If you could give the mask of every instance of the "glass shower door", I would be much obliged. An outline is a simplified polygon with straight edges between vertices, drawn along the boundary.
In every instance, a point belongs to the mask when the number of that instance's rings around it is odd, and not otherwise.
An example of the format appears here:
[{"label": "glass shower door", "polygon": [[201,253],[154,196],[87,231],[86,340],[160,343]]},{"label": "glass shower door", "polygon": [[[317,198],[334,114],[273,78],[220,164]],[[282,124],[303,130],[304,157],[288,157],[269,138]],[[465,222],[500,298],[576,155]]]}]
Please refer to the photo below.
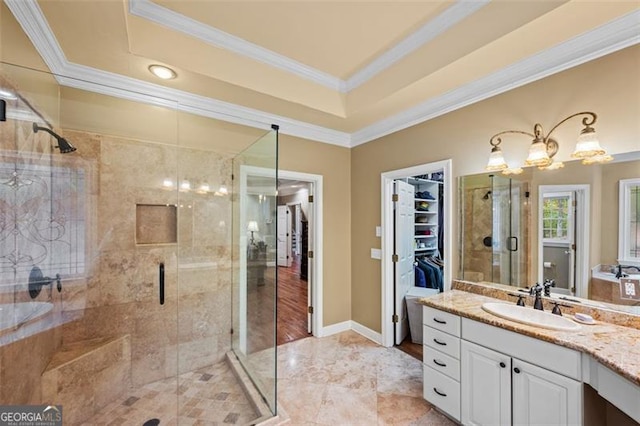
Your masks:
[{"label": "glass shower door", "polygon": [[233,162],[232,245],[232,311],[232,351],[266,402],[271,413],[276,414],[276,310],[277,280],[276,251],[277,221],[276,217],[278,132],[275,127],[234,158]]},{"label": "glass shower door", "polygon": [[522,254],[524,248],[528,242],[526,227],[528,204],[524,202],[528,197],[525,183],[499,175],[491,175],[492,215],[492,282],[516,286],[527,286],[526,280],[527,274],[527,261]]}]

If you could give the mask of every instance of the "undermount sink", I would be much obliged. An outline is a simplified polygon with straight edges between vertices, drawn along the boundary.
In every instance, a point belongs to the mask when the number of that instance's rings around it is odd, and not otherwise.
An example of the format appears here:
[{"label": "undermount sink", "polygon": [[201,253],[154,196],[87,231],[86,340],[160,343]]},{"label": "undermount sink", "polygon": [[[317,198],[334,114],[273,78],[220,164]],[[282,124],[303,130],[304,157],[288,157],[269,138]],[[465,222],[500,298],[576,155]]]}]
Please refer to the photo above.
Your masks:
[{"label": "undermount sink", "polygon": [[489,313],[502,318],[530,325],[548,329],[563,331],[575,331],[581,329],[580,325],[567,318],[547,312],[533,309],[512,304],[490,302],[482,304],[482,309]]}]

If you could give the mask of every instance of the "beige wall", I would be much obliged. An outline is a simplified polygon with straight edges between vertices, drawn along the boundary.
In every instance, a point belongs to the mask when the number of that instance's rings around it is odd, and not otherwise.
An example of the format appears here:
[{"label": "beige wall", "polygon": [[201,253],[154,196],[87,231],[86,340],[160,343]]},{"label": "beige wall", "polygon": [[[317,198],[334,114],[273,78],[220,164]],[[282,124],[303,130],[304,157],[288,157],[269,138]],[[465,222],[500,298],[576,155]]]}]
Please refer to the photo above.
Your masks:
[{"label": "beige wall", "polygon": [[323,274],[323,325],[325,326],[352,319],[351,304],[352,297],[351,284],[351,242],[352,238],[351,209],[351,178],[350,169],[351,153],[349,149],[282,135],[280,139],[279,168],[283,170],[323,175],[323,259],[324,263]]},{"label": "beige wall", "polygon": [[[370,258],[370,247],[380,247],[380,239],[374,236],[375,226],[380,225],[381,217],[380,173],[411,166],[451,158],[453,162],[454,188],[457,188],[457,176],[483,172],[489,152],[488,138],[500,131],[510,129],[531,131],[535,122],[539,122],[547,129],[566,116],[579,111],[592,110],[599,116],[596,128],[603,145],[613,153],[637,151],[640,134],[640,46],[635,46],[508,92],[410,128],[354,148],[351,153],[352,193],[352,319],[373,330],[380,331],[381,295],[380,261]],[[579,119],[560,127],[554,135],[561,144],[557,159],[568,160],[580,127]],[[503,138],[505,156],[524,155],[529,143],[526,138]],[[453,205],[455,222],[453,228],[453,271],[458,271],[458,201],[456,190]]]},{"label": "beige wall", "polygon": [[619,201],[619,180],[626,179],[636,178],[640,177],[640,161],[626,162],[628,163],[606,165],[602,177],[602,185],[600,210],[601,224],[601,229],[600,264],[615,264],[618,257],[618,241],[619,211],[618,205]]}]

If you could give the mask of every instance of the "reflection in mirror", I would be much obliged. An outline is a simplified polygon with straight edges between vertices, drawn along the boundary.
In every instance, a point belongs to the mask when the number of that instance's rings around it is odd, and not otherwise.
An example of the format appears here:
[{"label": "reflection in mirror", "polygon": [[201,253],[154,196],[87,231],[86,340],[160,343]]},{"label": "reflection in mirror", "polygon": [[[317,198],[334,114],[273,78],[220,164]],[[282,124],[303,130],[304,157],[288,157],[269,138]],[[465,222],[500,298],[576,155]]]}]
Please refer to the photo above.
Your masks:
[{"label": "reflection in mirror", "polygon": [[[528,167],[521,175],[504,176],[496,172],[462,176],[459,183],[461,222],[460,279],[512,287],[525,288],[552,278],[557,286],[551,290],[553,296],[577,299],[589,304],[609,307],[629,312],[640,311],[640,302],[620,299],[620,281],[615,276],[619,243],[619,208],[620,180],[637,179],[640,175],[640,152],[618,154],[612,163],[585,166],[578,161],[567,162],[564,168],[557,170],[540,170]],[[640,241],[639,226],[635,225],[635,234],[629,228],[625,232]]]}]

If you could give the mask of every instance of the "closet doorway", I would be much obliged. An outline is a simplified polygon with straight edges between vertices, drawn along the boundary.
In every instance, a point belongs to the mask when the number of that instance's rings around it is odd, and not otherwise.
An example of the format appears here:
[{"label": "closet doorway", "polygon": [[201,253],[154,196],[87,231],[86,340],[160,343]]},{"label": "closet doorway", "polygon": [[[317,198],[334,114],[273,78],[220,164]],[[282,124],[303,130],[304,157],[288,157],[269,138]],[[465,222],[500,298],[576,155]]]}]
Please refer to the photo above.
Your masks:
[{"label": "closet doorway", "polygon": [[318,264],[321,260],[320,238],[322,218],[320,214],[321,210],[322,182],[321,176],[303,174],[292,172],[280,172],[278,182],[277,210],[278,214],[278,247],[281,254],[278,259],[277,330],[277,345],[283,344],[313,335],[319,335],[321,320],[321,300],[319,296],[321,292],[321,270]]},{"label": "closet doorway", "polygon": [[[384,346],[400,345],[403,341],[413,343],[408,346],[421,346],[421,308],[415,304],[416,298],[436,294],[451,287],[451,208],[452,194],[451,159],[393,171],[381,174],[382,200],[382,325],[382,341]],[[413,323],[413,339],[410,331]]]}]

